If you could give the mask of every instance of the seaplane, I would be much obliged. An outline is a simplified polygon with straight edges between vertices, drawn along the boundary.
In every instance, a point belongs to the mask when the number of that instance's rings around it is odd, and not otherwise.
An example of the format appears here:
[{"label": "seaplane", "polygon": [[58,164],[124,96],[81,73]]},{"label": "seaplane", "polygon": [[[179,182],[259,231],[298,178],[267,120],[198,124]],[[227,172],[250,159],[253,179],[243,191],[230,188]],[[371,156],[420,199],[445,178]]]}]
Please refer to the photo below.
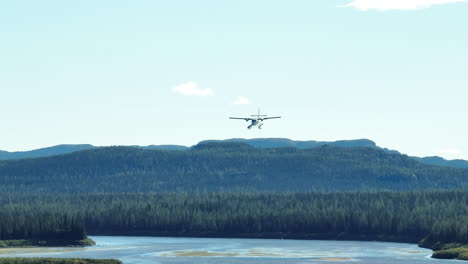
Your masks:
[{"label": "seaplane", "polygon": [[258,111],[258,114],[255,115],[251,115],[251,117],[229,117],[229,119],[233,119],[244,120],[248,122],[250,121],[251,122],[249,126],[246,128],[251,129],[254,127],[258,127],[258,129],[261,129],[263,125],[263,121],[265,120],[272,119],[276,119],[281,118],[281,116],[277,116],[269,117],[266,115],[261,115],[260,112],[260,108]]}]

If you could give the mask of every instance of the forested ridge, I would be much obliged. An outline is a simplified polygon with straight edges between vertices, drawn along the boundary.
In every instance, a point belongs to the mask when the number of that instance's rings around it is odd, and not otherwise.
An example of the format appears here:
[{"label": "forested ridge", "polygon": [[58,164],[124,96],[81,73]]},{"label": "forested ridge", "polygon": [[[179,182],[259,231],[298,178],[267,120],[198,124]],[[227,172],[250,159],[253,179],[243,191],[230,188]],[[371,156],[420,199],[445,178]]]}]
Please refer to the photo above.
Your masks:
[{"label": "forested ridge", "polygon": [[432,242],[451,242],[468,243],[468,191],[426,191],[424,192],[354,192],[332,193],[201,193],[117,194],[88,194],[60,195],[2,194],[0,202],[0,233],[3,239],[22,239],[39,235],[44,239],[50,234],[55,238],[56,234],[47,230],[63,230],[78,223],[82,224],[89,234],[124,235],[212,236],[223,237],[259,237],[349,239],[419,242],[423,239]]},{"label": "forested ridge", "polygon": [[0,161],[0,191],[11,192],[74,193],[97,192],[156,192],[189,191],[313,191],[373,190],[383,189],[390,190],[459,189],[468,188],[468,169],[459,169],[425,165],[417,162],[405,155],[387,153],[381,150],[372,148],[346,148],[327,146],[310,149],[284,148],[257,149],[243,143],[205,143],[186,151],[166,150],[146,150],[128,147],[112,147],[81,151],[69,154],[43,158],[6,161]]},{"label": "forested ridge", "polygon": [[[345,140],[331,141],[319,141],[309,140],[307,141],[293,140],[285,138],[256,138],[250,139],[235,138],[223,140],[204,140],[198,144],[213,143],[230,143],[234,142],[247,144],[256,148],[281,148],[286,147],[303,149],[320,147],[325,145],[339,147],[367,147],[382,150],[388,153],[399,154],[397,151],[379,147],[376,143],[368,139]],[[104,148],[87,144],[78,144],[76,145],[59,145],[27,151],[22,151],[10,152],[0,150],[0,160],[9,160],[31,158],[45,157],[70,153],[82,150],[100,148]],[[447,160],[443,158],[435,156],[429,157],[409,157],[421,163],[440,166],[458,168],[468,168],[468,161],[464,160]],[[142,149],[165,150],[188,150],[192,147],[177,145],[156,145],[140,146],[136,145],[131,147]]]}]

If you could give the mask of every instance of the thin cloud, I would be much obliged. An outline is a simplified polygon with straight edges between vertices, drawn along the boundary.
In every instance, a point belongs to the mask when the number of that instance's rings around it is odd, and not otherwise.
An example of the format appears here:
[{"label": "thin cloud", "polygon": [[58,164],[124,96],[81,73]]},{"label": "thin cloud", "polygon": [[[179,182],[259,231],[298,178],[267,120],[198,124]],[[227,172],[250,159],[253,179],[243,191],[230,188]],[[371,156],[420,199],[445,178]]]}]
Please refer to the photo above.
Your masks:
[{"label": "thin cloud", "polygon": [[379,10],[414,10],[428,8],[437,5],[464,2],[468,2],[468,0],[355,0],[343,6],[347,7],[353,7],[362,11],[367,11],[372,9]]},{"label": "thin cloud", "polygon": [[250,100],[249,99],[244,97],[238,96],[236,100],[233,103],[233,104],[238,105],[246,105],[250,104]]},{"label": "thin cloud", "polygon": [[445,157],[449,158],[450,159],[456,159],[461,157],[462,151],[458,149],[452,148],[448,148],[446,149],[442,149],[440,150],[440,154],[441,154]]},{"label": "thin cloud", "polygon": [[193,96],[212,96],[214,95],[213,90],[209,88],[201,89],[196,82],[192,81],[180,84],[173,88],[174,92],[182,95]]}]

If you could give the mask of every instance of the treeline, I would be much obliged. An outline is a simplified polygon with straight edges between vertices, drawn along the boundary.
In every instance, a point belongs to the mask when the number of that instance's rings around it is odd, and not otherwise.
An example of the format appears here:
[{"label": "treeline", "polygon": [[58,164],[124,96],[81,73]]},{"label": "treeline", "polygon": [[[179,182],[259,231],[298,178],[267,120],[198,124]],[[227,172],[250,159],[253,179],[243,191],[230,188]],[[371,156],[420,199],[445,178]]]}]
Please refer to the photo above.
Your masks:
[{"label": "treeline", "polygon": [[[87,194],[65,195],[22,195],[14,193],[0,195],[0,210],[2,217],[18,220],[20,227],[11,228],[16,225],[10,221],[0,221],[0,229],[10,237],[14,234],[21,236],[27,229],[30,235],[45,229],[43,225],[56,225],[58,229],[76,219],[83,224],[89,234],[116,235],[212,236],[223,237],[267,237],[339,239],[360,239],[417,242],[423,239],[427,242],[451,242],[468,243],[468,191],[431,191],[429,192],[355,192],[333,193],[177,193],[141,194]],[[73,218],[62,218],[63,213]]]},{"label": "treeline", "polygon": [[310,149],[283,148],[259,149],[240,143],[211,143],[199,145],[187,151],[153,150],[146,150],[128,147],[113,147],[82,151],[60,156],[32,159],[0,161],[0,192],[71,193],[122,192],[208,191],[212,192],[235,191],[272,191],[279,192],[290,191],[297,192],[359,190],[401,190],[458,189],[468,188],[468,169],[458,169],[424,165],[404,155],[387,153],[376,148],[345,148],[326,146]]},{"label": "treeline", "polygon": [[[56,208],[52,210],[43,204],[38,199],[37,203],[31,203],[27,201],[11,204],[3,200],[0,206],[0,240],[28,240],[31,239],[37,240],[38,244],[50,245],[52,241],[75,241],[86,239],[85,227],[82,216],[77,214],[72,214],[68,208]],[[0,241],[0,248],[3,244],[7,246],[11,244]],[[24,243],[31,243],[30,240]]]}]

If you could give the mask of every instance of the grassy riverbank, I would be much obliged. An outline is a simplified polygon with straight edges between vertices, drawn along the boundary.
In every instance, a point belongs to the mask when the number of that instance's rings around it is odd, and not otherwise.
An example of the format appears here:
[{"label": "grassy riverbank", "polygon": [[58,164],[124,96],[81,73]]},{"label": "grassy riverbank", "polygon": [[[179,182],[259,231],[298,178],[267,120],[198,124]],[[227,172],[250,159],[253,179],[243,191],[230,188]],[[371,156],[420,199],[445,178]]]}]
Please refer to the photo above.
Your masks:
[{"label": "grassy riverbank", "polygon": [[75,247],[92,246],[96,244],[91,238],[86,238],[82,240],[63,240],[65,239],[57,240],[52,240],[30,239],[8,240],[0,240],[0,248],[13,247],[49,247],[53,246],[68,247]]},{"label": "grassy riverbank", "polygon": [[55,258],[0,258],[0,264],[122,264],[122,262],[118,260],[110,259],[81,259],[73,258],[75,259]]},{"label": "grassy riverbank", "polygon": [[462,245],[464,246],[437,251],[432,255],[433,258],[444,259],[453,259],[464,260],[468,260],[468,245]]},{"label": "grassy riverbank", "polygon": [[452,243],[445,244],[439,243],[435,243],[432,247],[428,247],[433,250],[434,250],[434,252],[432,256],[432,258],[443,259],[449,259],[468,260],[468,245],[466,244]]}]

